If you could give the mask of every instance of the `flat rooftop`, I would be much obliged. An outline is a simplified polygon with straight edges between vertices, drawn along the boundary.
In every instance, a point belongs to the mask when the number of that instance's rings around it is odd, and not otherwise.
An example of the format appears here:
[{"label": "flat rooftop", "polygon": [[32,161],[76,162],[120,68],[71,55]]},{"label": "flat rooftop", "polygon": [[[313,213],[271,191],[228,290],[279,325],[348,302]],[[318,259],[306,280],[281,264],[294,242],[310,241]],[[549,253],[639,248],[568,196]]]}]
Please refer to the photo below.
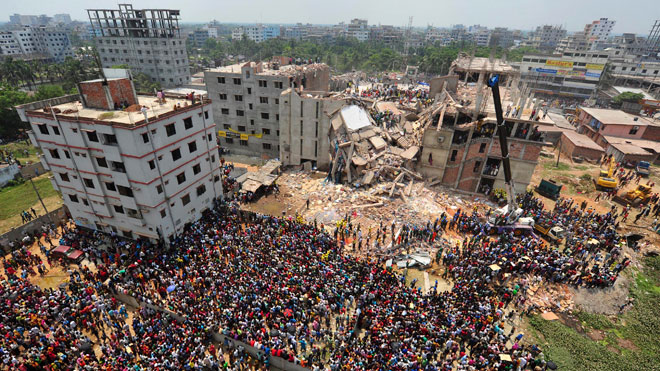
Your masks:
[{"label": "flat rooftop", "polygon": [[[80,101],[73,101],[66,103],[55,105],[51,107],[60,111],[55,114],[61,118],[83,119],[111,123],[115,123],[127,125],[134,125],[144,120],[144,116],[139,108],[132,110],[130,106],[128,110],[106,110],[95,108],[84,107]],[[190,101],[182,97],[176,97],[166,96],[166,101],[162,104],[159,103],[157,98],[153,96],[138,95],[138,101],[139,105],[147,107],[147,117],[150,119],[155,119],[161,116],[175,111],[175,105],[185,111],[186,105],[190,108]],[[28,110],[27,115],[38,114],[50,116],[50,113],[43,112],[43,108],[36,110]]]},{"label": "flat rooftop", "polygon": [[265,76],[272,76],[291,76],[304,71],[311,70],[322,69],[327,68],[327,65],[321,63],[317,65],[317,63],[301,65],[286,65],[280,66],[275,69],[276,64],[272,63],[265,63],[248,62],[213,68],[208,70],[210,72],[219,72],[240,74],[243,66],[248,65],[259,70],[260,65],[261,70],[255,73],[258,75]]},{"label": "flat rooftop", "polygon": [[655,124],[641,117],[629,114],[621,110],[593,108],[589,108],[580,106],[579,108],[602,123],[609,125],[633,125],[642,126],[653,125]]},{"label": "flat rooftop", "polygon": [[587,136],[573,131],[565,130],[562,135],[564,136],[577,147],[586,148],[602,152],[604,152],[604,149]]},{"label": "flat rooftop", "polygon": [[509,64],[499,59],[493,59],[492,62],[489,58],[481,57],[459,56],[452,64],[456,69],[471,71],[477,71],[505,73],[516,73],[517,71]]}]

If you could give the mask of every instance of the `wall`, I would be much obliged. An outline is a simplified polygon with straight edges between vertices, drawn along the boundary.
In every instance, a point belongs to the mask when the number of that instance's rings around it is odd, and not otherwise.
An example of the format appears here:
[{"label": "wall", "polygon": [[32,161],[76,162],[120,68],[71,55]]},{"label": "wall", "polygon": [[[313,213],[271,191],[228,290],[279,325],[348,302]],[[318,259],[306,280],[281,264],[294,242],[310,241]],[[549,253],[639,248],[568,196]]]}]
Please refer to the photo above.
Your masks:
[{"label": "wall", "polygon": [[443,82],[446,82],[445,90],[452,92],[456,92],[458,83],[459,75],[450,75],[446,76],[436,77],[431,79],[430,84],[429,96],[434,98],[436,94],[440,94]]},{"label": "wall", "polygon": [[20,171],[17,164],[15,163],[9,165],[0,167],[0,187],[2,187],[10,181],[14,179],[17,174],[19,174]]},{"label": "wall", "polygon": [[655,141],[660,141],[660,126],[656,125],[650,125],[648,126],[647,126],[643,133],[641,138],[644,139]]},{"label": "wall", "polygon": [[123,79],[116,79],[108,80],[105,86],[102,81],[95,80],[88,82],[80,82],[79,87],[80,94],[83,98],[86,107],[113,110],[115,104],[120,105],[126,101],[130,106],[138,103],[137,98],[133,84],[131,80],[125,78]]},{"label": "wall", "polygon": [[[453,134],[453,130],[442,129],[438,131],[434,128],[430,127],[423,133],[423,143],[422,152],[417,169],[420,173],[429,178],[435,177],[442,180],[446,171],[445,166],[450,152],[450,148]],[[433,161],[431,165],[428,161],[430,154]]]},{"label": "wall", "polygon": [[27,234],[31,234],[40,229],[43,225],[50,224],[50,220],[47,215],[51,217],[54,224],[59,225],[66,219],[66,210],[65,205],[55,210],[51,211],[46,215],[42,215],[32,221],[10,231],[0,235],[0,245],[6,254],[8,251],[8,243],[15,240],[23,238],[27,232]]},{"label": "wall", "polygon": [[604,152],[603,150],[598,150],[590,148],[582,147],[577,146],[564,135],[563,134],[560,140],[561,144],[561,152],[568,156],[568,157],[579,156],[589,160],[598,161],[601,157]]},{"label": "wall", "polygon": [[21,176],[25,178],[43,174],[45,173],[45,170],[43,165],[41,162],[37,162],[29,165],[22,166],[20,170]]}]

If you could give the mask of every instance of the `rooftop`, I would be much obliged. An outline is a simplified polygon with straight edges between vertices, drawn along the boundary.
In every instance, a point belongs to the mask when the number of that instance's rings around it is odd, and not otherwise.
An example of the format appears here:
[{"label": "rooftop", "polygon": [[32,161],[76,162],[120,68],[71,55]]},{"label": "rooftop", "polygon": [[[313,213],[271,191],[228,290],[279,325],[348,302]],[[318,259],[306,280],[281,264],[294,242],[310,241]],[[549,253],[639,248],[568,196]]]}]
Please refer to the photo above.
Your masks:
[{"label": "rooftop", "polygon": [[642,148],[634,144],[623,142],[625,143],[611,143],[609,144],[620,152],[624,154],[631,155],[652,155],[653,153]]},{"label": "rooftop", "polygon": [[620,110],[593,108],[581,107],[579,108],[602,123],[609,125],[632,125],[643,126],[652,125],[652,123],[641,117],[632,115]]},{"label": "rooftop", "polygon": [[517,71],[510,65],[506,62],[499,59],[493,59],[492,62],[489,58],[481,57],[473,57],[463,54],[456,59],[452,64],[453,67],[463,70],[476,71],[483,71],[503,73],[516,73]]},{"label": "rooftop", "polygon": [[292,76],[311,69],[311,70],[327,68],[327,65],[314,63],[313,64],[297,65],[280,65],[276,63],[268,62],[248,62],[213,68],[208,70],[210,72],[216,72],[240,74],[243,67],[251,67],[255,69],[255,74],[263,76],[267,75],[274,76]]},{"label": "rooftop", "polygon": [[649,149],[657,153],[660,153],[660,142],[653,141],[644,139],[637,139],[625,138],[610,136],[604,136],[605,140],[610,144],[627,144],[636,146],[645,149]]},{"label": "rooftop", "polygon": [[599,151],[604,152],[603,148],[601,147],[588,137],[587,136],[573,131],[565,130],[561,136],[564,136],[577,147],[587,148]]},{"label": "rooftop", "polygon": [[[111,124],[136,125],[144,120],[144,116],[137,104],[124,110],[105,110],[101,109],[84,107],[79,100],[69,102],[63,103],[51,106],[58,118],[81,120],[89,120]],[[150,120],[159,118],[159,117],[179,110],[183,110],[191,106],[191,102],[182,96],[177,96],[167,95],[164,103],[160,104],[155,96],[138,95],[138,105],[147,107],[147,116]],[[44,115],[50,118],[52,114],[46,109],[27,109],[27,115],[32,116]],[[199,106],[199,102],[194,105]]]}]

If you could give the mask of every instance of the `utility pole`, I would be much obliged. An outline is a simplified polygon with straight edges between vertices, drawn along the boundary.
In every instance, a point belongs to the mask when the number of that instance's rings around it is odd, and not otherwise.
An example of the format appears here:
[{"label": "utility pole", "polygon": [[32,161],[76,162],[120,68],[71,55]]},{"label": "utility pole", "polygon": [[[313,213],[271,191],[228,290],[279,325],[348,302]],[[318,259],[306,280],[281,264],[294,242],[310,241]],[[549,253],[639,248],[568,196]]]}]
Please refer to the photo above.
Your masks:
[{"label": "utility pole", "polygon": [[46,215],[48,218],[51,224],[53,223],[52,219],[36,187],[32,179],[32,177],[30,177],[29,180],[35,192],[45,211]]},{"label": "utility pole", "polygon": [[556,165],[555,167],[559,168],[559,163],[561,152],[562,144],[561,137],[560,135],[559,142],[559,147],[558,152]]}]

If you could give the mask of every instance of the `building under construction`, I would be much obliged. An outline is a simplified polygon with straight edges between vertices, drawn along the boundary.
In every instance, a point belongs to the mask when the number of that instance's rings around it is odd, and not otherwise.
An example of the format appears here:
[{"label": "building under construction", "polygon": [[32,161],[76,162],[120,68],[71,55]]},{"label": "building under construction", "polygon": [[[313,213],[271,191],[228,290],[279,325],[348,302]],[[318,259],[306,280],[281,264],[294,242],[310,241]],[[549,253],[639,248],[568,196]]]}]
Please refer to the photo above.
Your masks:
[{"label": "building under construction", "polygon": [[185,37],[181,36],[179,27],[180,11],[168,9],[133,9],[132,4],[119,4],[119,9],[87,9],[88,15],[95,35],[101,35],[96,37],[97,48],[103,68],[124,64],[129,65],[133,73],[144,73],[163,86],[169,87],[182,85],[190,82],[190,76]]}]

